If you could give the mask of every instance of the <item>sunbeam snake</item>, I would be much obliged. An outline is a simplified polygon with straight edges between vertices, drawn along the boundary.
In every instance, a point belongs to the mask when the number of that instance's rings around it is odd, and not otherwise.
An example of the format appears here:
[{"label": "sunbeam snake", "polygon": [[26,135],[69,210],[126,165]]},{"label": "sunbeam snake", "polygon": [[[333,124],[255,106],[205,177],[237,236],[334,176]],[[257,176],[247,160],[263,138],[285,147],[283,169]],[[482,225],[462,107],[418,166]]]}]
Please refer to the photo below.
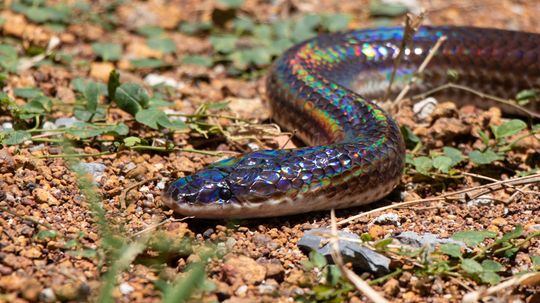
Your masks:
[{"label": "sunbeam snake", "polygon": [[[386,89],[403,36],[403,28],[378,28],[322,35],[294,46],[277,59],[271,68],[267,80],[267,93],[275,121],[292,131],[309,146],[295,149],[256,151],[215,163],[191,175],[172,182],[163,193],[163,201],[178,213],[203,218],[243,218],[281,216],[334,208],[346,208],[370,203],[388,195],[399,182],[404,165],[405,147],[397,123],[373,101],[382,96]],[[540,86],[540,35],[523,32],[465,27],[420,27],[406,50],[397,71],[392,93],[396,93],[419,66],[439,38],[444,35],[448,38],[433,57],[414,90],[424,91],[451,81],[501,97],[510,98],[523,89]],[[465,92],[454,90],[442,91],[460,103],[474,101],[481,107],[494,105],[486,100],[478,102]],[[538,110],[538,103],[532,103],[533,110]],[[503,110],[512,112],[512,107],[505,106]]]}]

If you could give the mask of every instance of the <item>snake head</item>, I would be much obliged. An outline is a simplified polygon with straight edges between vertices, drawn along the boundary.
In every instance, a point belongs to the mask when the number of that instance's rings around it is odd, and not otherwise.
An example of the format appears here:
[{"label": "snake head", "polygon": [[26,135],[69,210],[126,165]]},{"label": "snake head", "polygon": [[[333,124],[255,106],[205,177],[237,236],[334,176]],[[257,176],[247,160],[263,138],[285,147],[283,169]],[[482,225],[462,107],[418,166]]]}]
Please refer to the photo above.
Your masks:
[{"label": "snake head", "polygon": [[286,178],[282,178],[281,170],[284,169],[287,173],[287,168],[282,168],[279,161],[275,159],[276,155],[285,151],[260,151],[247,154],[243,157],[225,159],[193,174],[179,179],[171,183],[165,190],[162,196],[164,203],[178,213],[188,216],[194,216],[200,218],[240,218],[273,215],[272,210],[264,211],[265,205],[271,207],[278,207],[272,203],[260,203],[269,200],[280,200],[288,192],[293,189],[293,183]]},{"label": "snake head", "polygon": [[204,213],[212,209],[220,206],[229,204],[235,200],[227,181],[227,173],[216,168],[207,168],[192,175],[181,178],[171,184],[165,189],[163,197],[165,204],[181,214],[192,215],[199,217],[204,217]]}]

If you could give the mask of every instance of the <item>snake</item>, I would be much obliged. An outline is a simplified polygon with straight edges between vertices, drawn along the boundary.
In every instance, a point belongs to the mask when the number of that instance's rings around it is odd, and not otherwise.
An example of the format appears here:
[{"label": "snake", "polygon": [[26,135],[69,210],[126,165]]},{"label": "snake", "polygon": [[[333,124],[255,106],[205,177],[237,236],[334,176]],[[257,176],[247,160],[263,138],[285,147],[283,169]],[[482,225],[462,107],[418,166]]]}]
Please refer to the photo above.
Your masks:
[{"label": "snake", "polygon": [[[404,169],[406,148],[399,126],[391,116],[378,105],[385,94],[392,78],[393,84],[388,92],[393,97],[405,86],[442,36],[446,38],[439,49],[432,54],[428,65],[418,78],[411,92],[430,90],[450,82],[465,85],[472,90],[486,91],[503,98],[512,98],[522,90],[540,86],[540,34],[487,28],[443,26],[421,26],[405,47],[401,46],[405,35],[403,27],[393,27],[353,30],[320,35],[293,46],[276,59],[270,68],[266,82],[266,92],[273,118],[279,125],[294,132],[307,146],[299,148],[255,151],[216,162],[190,175],[177,179],[166,186],[162,195],[163,203],[181,215],[213,219],[252,218],[285,216],[310,212],[359,206],[383,199],[399,184]],[[472,102],[483,108],[497,105],[510,114],[517,112],[515,106],[477,98],[468,91],[451,88],[439,91],[439,95],[451,96],[460,106]],[[532,103],[533,110],[538,109],[538,103]]]}]

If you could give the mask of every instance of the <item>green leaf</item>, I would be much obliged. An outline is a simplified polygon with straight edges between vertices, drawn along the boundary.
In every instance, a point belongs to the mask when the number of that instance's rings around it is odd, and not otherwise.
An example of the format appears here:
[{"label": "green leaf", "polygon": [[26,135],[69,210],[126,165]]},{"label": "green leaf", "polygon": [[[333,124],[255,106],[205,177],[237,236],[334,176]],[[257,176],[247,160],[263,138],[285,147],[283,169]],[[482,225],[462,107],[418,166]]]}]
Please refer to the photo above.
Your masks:
[{"label": "green leaf", "polygon": [[483,144],[487,146],[488,144],[489,146],[489,137],[487,133],[481,130],[480,131],[479,129],[478,134],[482,140]]},{"label": "green leaf", "polygon": [[181,120],[179,119],[170,119],[168,116],[164,115],[165,116],[160,116],[157,122],[161,126],[165,128],[177,130],[182,130],[190,128]]},{"label": "green leaf", "polygon": [[487,259],[487,260],[482,261],[482,266],[484,271],[486,271],[499,272],[503,270],[503,266],[498,262],[491,260]]},{"label": "green leaf", "polygon": [[438,156],[433,159],[433,167],[444,173],[448,173],[449,170],[452,166],[452,160],[450,157],[442,156]]},{"label": "green leaf", "polygon": [[452,257],[458,258],[462,257],[461,249],[460,245],[453,243],[445,243],[440,246],[440,252],[444,254],[448,255]]},{"label": "green leaf", "polygon": [[95,113],[97,109],[99,97],[99,88],[97,84],[97,83],[92,81],[85,87],[84,92],[83,94],[86,101],[86,110],[90,112],[91,113]]},{"label": "green leaf", "polygon": [[54,230],[40,230],[35,236],[35,238],[40,239],[55,239],[57,236],[58,235],[56,231]]},{"label": "green leaf", "polygon": [[391,17],[395,17],[403,15],[408,12],[408,8],[404,5],[397,2],[393,3],[389,3],[383,2],[379,0],[372,0],[369,7],[370,15],[372,16]]},{"label": "green leaf", "polygon": [[230,35],[226,36],[210,36],[209,40],[212,45],[215,52],[218,52],[226,54],[231,53],[236,49],[236,45],[238,38],[234,36]]},{"label": "green leaf", "polygon": [[517,103],[522,106],[527,105],[530,101],[538,98],[538,92],[540,92],[536,89],[526,89],[528,90],[523,90],[517,93],[516,98]]},{"label": "green leaf", "polygon": [[39,88],[31,87],[27,87],[25,88],[15,88],[14,92],[16,97],[22,98],[25,99],[29,99],[34,98],[38,96],[43,95],[43,93]]},{"label": "green leaf", "polygon": [[477,150],[472,151],[469,155],[470,160],[474,163],[478,165],[482,165],[491,163],[494,161],[498,160],[502,160],[503,158],[490,149],[489,149],[484,152],[481,152]]},{"label": "green leaf", "polygon": [[461,263],[461,268],[466,272],[470,274],[478,274],[483,272],[483,268],[481,264],[476,261],[472,259],[463,259]]},{"label": "green leaf", "polygon": [[514,119],[507,122],[506,122],[499,126],[492,126],[492,129],[494,134],[497,139],[500,139],[505,138],[518,133],[527,127],[527,124],[523,121],[518,119]]},{"label": "green leaf", "polygon": [[240,33],[251,32],[255,27],[255,23],[251,18],[243,16],[244,17],[238,17],[233,20],[233,27],[236,32]]},{"label": "green leaf", "polygon": [[2,144],[11,145],[15,145],[20,144],[26,141],[31,139],[31,135],[29,132],[22,130],[6,130],[8,131],[4,131],[4,136],[5,135],[1,142]]},{"label": "green leaf", "polygon": [[463,160],[463,155],[461,151],[455,148],[451,147],[446,147],[446,145],[443,149],[444,154],[452,160],[452,162],[451,167],[455,166]]},{"label": "green leaf", "polygon": [[125,83],[120,86],[116,89],[115,96],[115,101],[118,106],[123,110],[133,115],[134,115],[142,109],[147,107],[149,102],[149,97],[145,89],[139,85],[134,83]]},{"label": "green leaf", "polygon": [[194,65],[198,65],[206,67],[210,67],[213,65],[213,61],[210,57],[206,56],[194,55],[187,55],[182,58],[182,62],[183,64]]},{"label": "green leaf", "polygon": [[336,265],[332,264],[327,266],[328,269],[327,280],[331,286],[336,286],[339,282],[342,277],[341,271]]},{"label": "green leaf", "polygon": [[523,236],[523,226],[519,224],[510,232],[504,234],[503,237],[502,237],[495,242],[498,243],[498,244],[506,242],[512,239],[514,239],[520,237],[522,234]]},{"label": "green leaf", "polygon": [[165,62],[163,60],[157,59],[144,58],[142,59],[134,59],[130,60],[130,63],[136,68],[158,68],[166,66]]},{"label": "green leaf", "polygon": [[100,135],[109,133],[118,135],[122,136],[128,134],[129,128],[125,124],[121,123],[117,124],[118,125],[99,126],[89,123],[81,122],[77,122],[67,129],[66,128],[66,133],[78,137],[82,139],[95,137]]},{"label": "green leaf", "polygon": [[19,64],[19,61],[16,48],[12,47],[14,46],[4,44],[0,44],[0,68],[6,71],[11,72],[16,72]]},{"label": "green leaf", "polygon": [[309,254],[309,258],[311,262],[312,262],[314,266],[320,269],[327,265],[327,261],[325,257],[321,254],[314,250],[312,250]]},{"label": "green leaf", "polygon": [[429,175],[428,171],[432,168],[433,164],[430,158],[423,156],[419,156],[421,157],[414,158],[413,161],[415,169],[420,173],[424,175]]},{"label": "green leaf", "polygon": [[265,48],[257,47],[258,48],[253,48],[239,51],[232,54],[232,58],[234,65],[240,69],[244,69],[251,65],[260,66],[268,65],[271,61],[271,54],[269,53],[269,49]]},{"label": "green leaf", "polygon": [[244,1],[245,0],[218,0],[218,4],[219,3],[225,8],[230,8],[235,9],[239,8],[243,5]]},{"label": "green leaf", "polygon": [[115,69],[110,72],[109,77],[107,84],[108,97],[109,101],[110,102],[114,100],[115,100],[116,89],[120,86],[120,75],[117,70],[116,71]]},{"label": "green leaf", "polygon": [[52,108],[52,101],[46,96],[41,95],[31,99],[28,103],[21,107],[21,113],[19,114],[19,118],[24,119],[33,118],[34,116],[43,114],[45,112],[49,112]]},{"label": "green leaf", "polygon": [[115,61],[121,59],[122,47],[120,44],[112,43],[93,43],[92,48],[94,52],[97,56],[101,58],[105,61]]},{"label": "green leaf", "polygon": [[540,256],[531,256],[531,258],[533,265],[538,266],[540,266]]},{"label": "green leaf", "polygon": [[464,242],[466,245],[471,246],[476,246],[482,242],[487,238],[493,238],[497,235],[496,234],[495,232],[485,230],[481,231],[476,231],[473,230],[469,231],[462,231],[455,233],[451,238],[455,240]]},{"label": "green leaf", "polygon": [[420,138],[412,132],[412,131],[409,127],[405,126],[401,126],[401,128],[400,129],[403,136],[407,145],[408,146],[412,148],[413,147],[418,143],[420,142]]},{"label": "green leaf", "polygon": [[337,13],[339,14],[328,15],[323,18],[323,23],[322,21],[323,26],[331,32],[339,31],[347,29],[347,28],[349,24],[353,17],[349,14]]},{"label": "green leaf", "polygon": [[173,40],[172,40],[168,38],[150,38],[147,43],[149,47],[153,49],[158,50],[165,54],[172,53],[176,52],[176,46]]},{"label": "green leaf", "polygon": [[507,249],[503,252],[503,256],[507,258],[511,258],[519,251],[519,247],[512,247],[514,248]]},{"label": "green leaf", "polygon": [[147,37],[155,37],[163,35],[165,33],[164,29],[158,26],[152,25],[145,25],[136,29],[136,30],[138,33]]},{"label": "green leaf", "polygon": [[387,238],[376,242],[374,245],[374,248],[379,251],[383,251],[387,250],[388,245],[390,245],[393,241],[393,239],[391,238]]},{"label": "green leaf", "polygon": [[499,275],[492,271],[488,271],[480,273],[479,277],[484,283],[488,283],[492,285],[498,284],[501,280],[501,278]]},{"label": "green leaf", "polygon": [[141,139],[137,137],[127,137],[123,139],[124,145],[128,147],[132,147],[141,143]]},{"label": "green leaf", "polygon": [[316,29],[320,24],[322,20],[321,16],[317,15],[305,15],[298,20],[294,25],[292,31],[291,36],[295,42],[300,42],[308,39],[317,35]]},{"label": "green leaf", "polygon": [[166,114],[162,111],[158,109],[154,108],[151,108],[147,109],[143,109],[137,112],[135,116],[136,121],[137,121],[154,129],[159,129],[160,122],[164,119],[168,120],[168,118]]}]

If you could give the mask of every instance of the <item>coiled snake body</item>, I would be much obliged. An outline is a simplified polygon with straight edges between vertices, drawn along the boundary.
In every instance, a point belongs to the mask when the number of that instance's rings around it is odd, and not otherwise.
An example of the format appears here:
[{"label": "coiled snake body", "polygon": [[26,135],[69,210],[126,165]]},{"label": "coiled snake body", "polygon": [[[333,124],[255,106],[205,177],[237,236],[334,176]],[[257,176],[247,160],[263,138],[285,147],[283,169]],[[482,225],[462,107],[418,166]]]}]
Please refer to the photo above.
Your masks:
[{"label": "coiled snake body", "polygon": [[[195,173],[171,183],[165,190],[163,196],[165,203],[179,213],[204,218],[236,218],[280,216],[333,208],[343,208],[366,204],[380,199],[388,194],[398,183],[404,166],[405,147],[397,124],[391,117],[372,101],[381,97],[386,89],[403,36],[403,28],[386,28],[353,31],[319,36],[291,48],[272,65],[267,82],[267,91],[274,118],[279,124],[297,132],[297,136],[311,146],[296,149],[257,151],[221,161]],[[422,27],[415,35],[398,67],[393,93],[398,91],[424,59],[439,37],[447,35],[447,40],[432,59],[415,89],[424,90],[452,81],[503,97],[513,97],[520,90],[540,85],[540,35],[520,32],[462,27]],[[456,101],[470,101],[472,97],[456,90],[445,90],[444,94],[452,94]],[[490,102],[483,100],[479,106],[490,106]],[[512,107],[506,106],[503,110],[512,111]]]}]

